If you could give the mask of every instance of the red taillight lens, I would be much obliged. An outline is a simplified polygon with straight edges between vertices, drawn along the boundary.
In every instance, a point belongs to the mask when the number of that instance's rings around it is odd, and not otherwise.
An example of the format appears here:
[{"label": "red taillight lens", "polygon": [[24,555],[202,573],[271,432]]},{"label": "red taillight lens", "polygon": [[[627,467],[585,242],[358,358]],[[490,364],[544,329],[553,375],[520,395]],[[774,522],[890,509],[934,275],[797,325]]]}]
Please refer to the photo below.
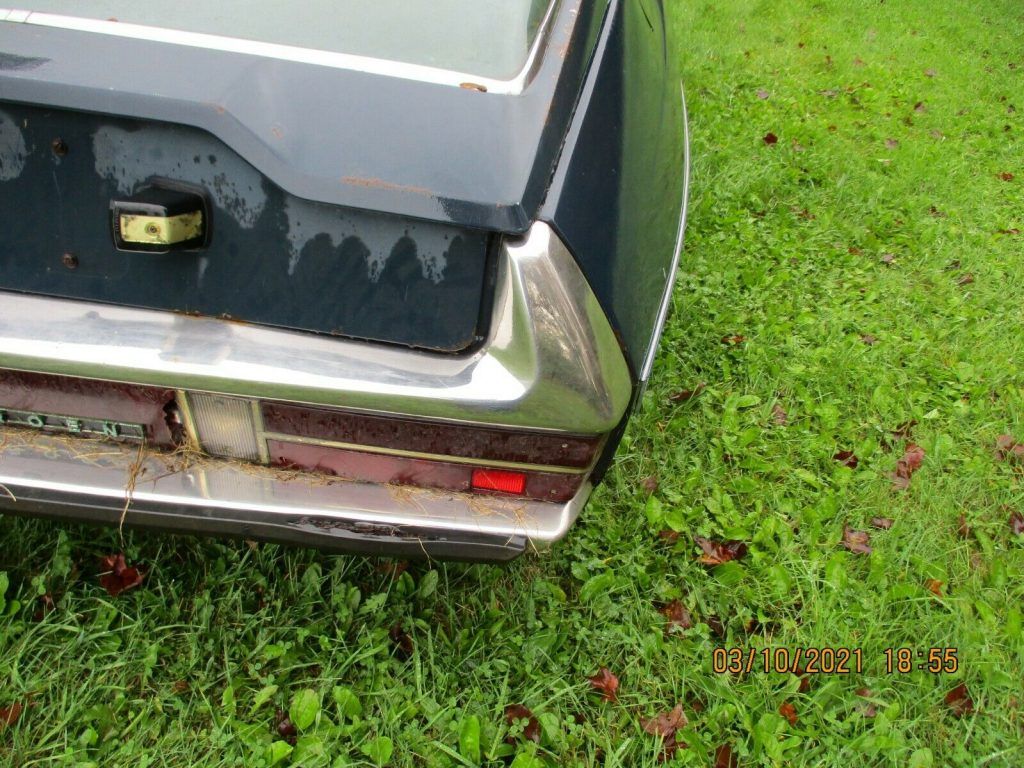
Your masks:
[{"label": "red taillight lens", "polygon": [[519,472],[485,469],[477,469],[473,471],[471,485],[474,490],[496,491],[510,494],[523,495],[526,484],[526,474]]}]

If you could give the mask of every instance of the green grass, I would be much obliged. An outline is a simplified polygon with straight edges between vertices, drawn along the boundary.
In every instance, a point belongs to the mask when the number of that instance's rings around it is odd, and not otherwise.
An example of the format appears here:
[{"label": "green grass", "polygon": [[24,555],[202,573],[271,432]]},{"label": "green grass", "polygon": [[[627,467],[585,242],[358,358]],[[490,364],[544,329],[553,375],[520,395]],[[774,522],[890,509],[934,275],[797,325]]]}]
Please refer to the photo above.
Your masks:
[{"label": "green grass", "polygon": [[[97,583],[97,558],[120,548],[116,532],[0,518],[0,568],[11,582],[0,605],[0,707],[23,702],[21,719],[0,731],[0,765],[201,766],[269,764],[279,707],[301,725],[299,745],[280,765],[372,765],[388,756],[392,766],[471,766],[478,747],[485,764],[544,765],[655,766],[662,748],[641,723],[681,701],[688,719],[678,763],[710,767],[718,745],[730,744],[741,765],[1015,766],[1024,763],[1023,538],[1010,535],[1009,511],[1024,509],[1021,471],[992,457],[998,435],[1024,436],[1023,236],[997,232],[1024,228],[1024,45],[1024,10],[1018,2],[725,2],[672,4],[691,116],[695,165],[687,251],[653,382],[610,475],[567,540],[552,551],[505,567],[414,564],[396,577],[387,562],[263,546],[136,534],[127,537],[126,554],[149,571],[142,587],[110,599]],[[791,674],[716,675],[711,665],[714,648],[862,648],[863,673],[813,677],[805,691]],[[957,647],[961,669],[955,674],[886,674],[883,650]],[[904,492],[889,479],[904,446],[885,450],[894,429],[908,421],[927,456]],[[747,557],[710,570],[698,563],[692,535],[749,542]],[[539,747],[506,725],[505,706],[528,706],[541,725]],[[603,702],[586,681],[604,665],[619,677],[618,702]],[[668,632],[659,607],[677,598],[692,612],[694,627]],[[840,547],[844,525],[871,532],[872,554],[856,554]],[[975,711],[957,719],[943,697],[963,681]],[[40,594],[51,594],[55,608],[36,620]],[[694,399],[675,403],[671,394],[707,384]],[[843,449],[857,454],[855,470],[832,459]],[[874,515],[894,519],[890,531],[870,527]],[[778,711],[786,701],[797,711],[793,726]],[[956,533],[961,514],[973,530],[965,540]],[[943,582],[941,598],[927,591],[928,578]],[[653,475],[659,487],[649,499],[643,482]]]}]

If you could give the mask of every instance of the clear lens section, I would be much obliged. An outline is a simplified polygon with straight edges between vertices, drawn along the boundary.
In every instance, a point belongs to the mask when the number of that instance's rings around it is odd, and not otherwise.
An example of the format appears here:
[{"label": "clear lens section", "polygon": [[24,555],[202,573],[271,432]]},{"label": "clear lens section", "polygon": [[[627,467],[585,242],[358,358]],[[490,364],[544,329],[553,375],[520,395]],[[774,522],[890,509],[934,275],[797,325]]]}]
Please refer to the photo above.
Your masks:
[{"label": "clear lens section", "polygon": [[219,395],[190,393],[187,398],[189,411],[201,446],[207,453],[250,461],[260,461],[261,457],[258,442],[253,401]]}]

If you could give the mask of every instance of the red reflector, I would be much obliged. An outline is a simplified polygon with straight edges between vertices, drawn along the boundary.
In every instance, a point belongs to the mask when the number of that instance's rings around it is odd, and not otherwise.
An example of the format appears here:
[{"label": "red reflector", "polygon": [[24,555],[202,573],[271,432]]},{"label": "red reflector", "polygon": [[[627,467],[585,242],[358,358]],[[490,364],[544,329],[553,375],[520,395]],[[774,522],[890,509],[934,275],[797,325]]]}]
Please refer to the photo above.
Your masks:
[{"label": "red reflector", "polygon": [[514,494],[523,494],[525,489],[526,475],[522,473],[512,471],[475,469],[472,474],[471,484],[473,489],[496,491]]}]

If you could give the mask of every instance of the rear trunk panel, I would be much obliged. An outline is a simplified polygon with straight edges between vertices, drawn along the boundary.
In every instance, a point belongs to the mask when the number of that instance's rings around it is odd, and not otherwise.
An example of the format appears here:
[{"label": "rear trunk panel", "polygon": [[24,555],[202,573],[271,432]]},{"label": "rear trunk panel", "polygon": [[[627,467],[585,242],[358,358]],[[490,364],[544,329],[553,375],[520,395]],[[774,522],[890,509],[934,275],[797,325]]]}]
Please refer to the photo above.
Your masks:
[{"label": "rear trunk panel", "polygon": [[[0,289],[237,319],[255,323],[446,351],[464,350],[476,339],[492,238],[486,232],[318,203],[289,195],[211,134],[191,127],[0,102],[0,210],[19,213],[4,216],[4,232],[0,242]],[[140,253],[117,251],[111,234],[110,201],[127,197],[155,177],[204,188],[211,204],[212,238],[208,248],[192,252]]]}]

